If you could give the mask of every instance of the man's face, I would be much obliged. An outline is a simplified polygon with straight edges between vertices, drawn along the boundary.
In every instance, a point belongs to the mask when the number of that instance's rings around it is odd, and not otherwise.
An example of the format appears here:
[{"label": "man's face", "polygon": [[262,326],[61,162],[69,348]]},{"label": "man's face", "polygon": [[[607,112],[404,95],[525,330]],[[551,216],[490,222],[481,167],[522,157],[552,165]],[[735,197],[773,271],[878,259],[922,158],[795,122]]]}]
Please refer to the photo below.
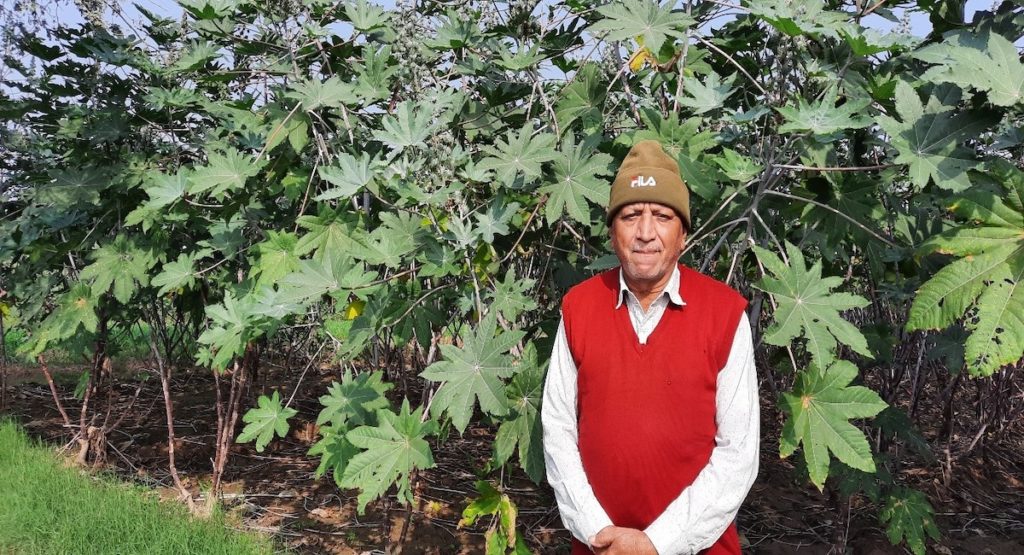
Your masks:
[{"label": "man's face", "polygon": [[664,288],[684,247],[686,236],[680,217],[669,207],[655,203],[636,203],[623,206],[615,216],[610,229],[611,243],[621,265],[626,283],[631,289],[650,290]]}]

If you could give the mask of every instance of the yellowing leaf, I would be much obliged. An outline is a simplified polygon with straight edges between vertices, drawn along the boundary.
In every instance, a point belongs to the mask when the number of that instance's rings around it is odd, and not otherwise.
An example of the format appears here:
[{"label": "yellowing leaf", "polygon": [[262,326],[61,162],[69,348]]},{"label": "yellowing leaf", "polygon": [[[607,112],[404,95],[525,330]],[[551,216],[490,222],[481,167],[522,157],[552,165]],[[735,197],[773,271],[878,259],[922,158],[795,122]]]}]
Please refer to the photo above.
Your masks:
[{"label": "yellowing leaf", "polygon": [[361,315],[366,304],[363,300],[356,299],[348,304],[343,313],[344,320],[352,320]]}]

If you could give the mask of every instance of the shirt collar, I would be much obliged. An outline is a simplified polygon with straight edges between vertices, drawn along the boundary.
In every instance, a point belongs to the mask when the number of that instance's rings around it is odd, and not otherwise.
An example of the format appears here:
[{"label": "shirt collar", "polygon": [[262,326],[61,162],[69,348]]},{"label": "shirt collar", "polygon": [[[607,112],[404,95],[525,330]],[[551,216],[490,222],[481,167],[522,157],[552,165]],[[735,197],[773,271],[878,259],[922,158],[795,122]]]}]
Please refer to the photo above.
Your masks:
[{"label": "shirt collar", "polygon": [[[667,295],[671,303],[680,306],[685,306],[685,302],[682,298],[679,291],[680,287],[680,272],[678,266],[673,266],[672,273],[661,295]],[[630,292],[624,278],[621,266],[619,269],[619,289],[617,297],[616,309],[622,306],[623,300]]]}]

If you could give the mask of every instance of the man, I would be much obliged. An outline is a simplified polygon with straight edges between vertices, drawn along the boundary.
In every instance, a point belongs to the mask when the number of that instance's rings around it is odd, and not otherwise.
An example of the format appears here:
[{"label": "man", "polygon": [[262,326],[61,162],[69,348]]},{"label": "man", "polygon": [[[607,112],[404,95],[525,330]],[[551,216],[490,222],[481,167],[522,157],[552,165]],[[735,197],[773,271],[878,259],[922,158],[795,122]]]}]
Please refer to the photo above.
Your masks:
[{"label": "man", "polygon": [[547,478],[554,490],[564,524],[573,536],[573,554],[619,554],[740,553],[734,518],[757,473],[759,437],[758,399],[750,326],[745,314],[746,300],[727,286],[677,263],[691,225],[689,195],[675,162],[656,141],[641,141],[630,150],[613,183],[607,213],[611,243],[621,266],[584,281],[566,294],[544,390],[542,418]]}]

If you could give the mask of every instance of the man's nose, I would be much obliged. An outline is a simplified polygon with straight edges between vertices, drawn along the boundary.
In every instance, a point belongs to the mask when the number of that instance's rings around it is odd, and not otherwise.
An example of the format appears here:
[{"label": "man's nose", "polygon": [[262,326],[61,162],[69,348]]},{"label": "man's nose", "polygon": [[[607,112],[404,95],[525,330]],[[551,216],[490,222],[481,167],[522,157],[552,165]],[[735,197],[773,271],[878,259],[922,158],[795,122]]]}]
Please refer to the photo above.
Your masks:
[{"label": "man's nose", "polygon": [[653,215],[649,214],[642,214],[639,219],[638,225],[636,229],[636,236],[638,240],[645,241],[652,241],[655,237],[655,228]]}]

